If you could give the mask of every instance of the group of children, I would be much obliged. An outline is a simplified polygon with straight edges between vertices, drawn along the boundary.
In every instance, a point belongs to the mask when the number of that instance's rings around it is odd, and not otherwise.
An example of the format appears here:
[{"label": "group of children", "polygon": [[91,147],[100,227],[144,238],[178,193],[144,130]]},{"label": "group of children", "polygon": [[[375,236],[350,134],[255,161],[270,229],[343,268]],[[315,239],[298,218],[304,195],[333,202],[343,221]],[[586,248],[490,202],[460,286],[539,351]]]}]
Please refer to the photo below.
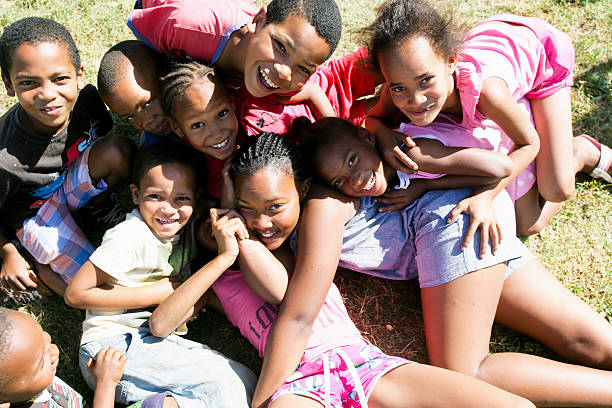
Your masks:
[{"label": "group of children", "polygon": [[[196,0],[138,0],[127,24],[139,40],[124,40],[105,52],[98,71],[98,88],[83,84],[83,69],[73,38],[60,23],[32,16],[7,25],[0,38],[0,66],[7,93],[19,100],[0,120],[0,245],[2,290],[17,300],[52,292],[62,295],[69,306],[86,310],[78,360],[84,379],[95,392],[94,405],[137,404],[144,407],[237,406],[500,406],[517,407],[547,404],[612,405],[612,326],[566,289],[534,258],[515,235],[537,233],[573,192],[575,173],[585,171],[611,182],[612,150],[588,136],[572,135],[569,88],[572,84],[573,48],[567,36],[540,20],[505,14],[479,23],[460,40],[447,21],[423,0],[389,0],[378,9],[375,21],[366,29],[367,47],[326,63],[341,38],[341,15],[334,0],[275,0],[260,9],[248,0],[221,3]],[[392,280],[419,278],[430,366],[387,355],[363,338],[349,317],[333,278],[338,265]],[[79,406],[83,400],[55,375],[58,351],[38,324],[23,313],[0,308],[0,404]],[[264,358],[259,381],[249,369],[202,344],[182,338],[188,323],[206,304],[221,309]],[[128,181],[135,209],[105,233],[101,244],[94,249],[70,214],[89,202],[102,203],[113,189]],[[534,337],[579,366],[518,353],[487,353],[493,320]],[[124,137],[109,135],[113,123],[106,107],[142,132],[138,150]]]}]

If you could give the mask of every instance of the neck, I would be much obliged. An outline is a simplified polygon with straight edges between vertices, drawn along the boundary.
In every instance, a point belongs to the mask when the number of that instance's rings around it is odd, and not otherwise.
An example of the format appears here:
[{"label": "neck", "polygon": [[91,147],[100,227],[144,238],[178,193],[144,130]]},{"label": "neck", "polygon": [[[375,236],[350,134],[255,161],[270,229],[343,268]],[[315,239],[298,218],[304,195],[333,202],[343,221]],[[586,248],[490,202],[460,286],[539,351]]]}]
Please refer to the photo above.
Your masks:
[{"label": "neck", "polygon": [[449,80],[452,81],[452,87],[448,87],[453,90],[448,96],[442,109],[442,112],[456,115],[461,116],[462,114],[462,108],[458,90],[456,87],[456,78],[454,72]]}]

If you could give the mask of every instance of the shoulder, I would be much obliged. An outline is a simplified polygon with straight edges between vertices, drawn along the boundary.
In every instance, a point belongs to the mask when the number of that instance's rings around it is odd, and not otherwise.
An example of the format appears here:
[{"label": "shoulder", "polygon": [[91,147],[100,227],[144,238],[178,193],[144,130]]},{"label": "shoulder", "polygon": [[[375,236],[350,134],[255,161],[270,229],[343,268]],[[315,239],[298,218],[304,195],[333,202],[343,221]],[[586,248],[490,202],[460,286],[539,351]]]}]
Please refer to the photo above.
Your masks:
[{"label": "shoulder", "polygon": [[323,219],[336,221],[341,220],[343,225],[353,217],[359,208],[360,204],[360,199],[356,197],[349,197],[336,190],[317,182],[313,182],[309,192],[303,204],[303,212],[305,216],[319,217]]}]

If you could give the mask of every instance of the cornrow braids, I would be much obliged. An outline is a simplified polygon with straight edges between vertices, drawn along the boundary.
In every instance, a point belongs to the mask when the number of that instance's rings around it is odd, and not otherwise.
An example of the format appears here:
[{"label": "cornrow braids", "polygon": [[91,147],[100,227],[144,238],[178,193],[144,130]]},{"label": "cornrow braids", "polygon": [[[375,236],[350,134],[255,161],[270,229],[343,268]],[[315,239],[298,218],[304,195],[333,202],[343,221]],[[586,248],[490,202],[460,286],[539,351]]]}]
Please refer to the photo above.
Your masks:
[{"label": "cornrow braids", "polygon": [[168,72],[160,79],[161,91],[161,102],[162,108],[167,115],[173,118],[178,103],[181,99],[185,92],[193,83],[207,80],[216,84],[221,84],[213,67],[212,67],[193,60],[183,60],[170,63]]},{"label": "cornrow braids", "polygon": [[263,132],[255,137],[251,137],[238,151],[232,162],[230,169],[230,173],[232,177],[241,176],[249,177],[253,175],[262,168],[270,166],[291,177],[299,184],[306,180],[307,176],[301,152],[293,141],[288,136],[267,132]]}]

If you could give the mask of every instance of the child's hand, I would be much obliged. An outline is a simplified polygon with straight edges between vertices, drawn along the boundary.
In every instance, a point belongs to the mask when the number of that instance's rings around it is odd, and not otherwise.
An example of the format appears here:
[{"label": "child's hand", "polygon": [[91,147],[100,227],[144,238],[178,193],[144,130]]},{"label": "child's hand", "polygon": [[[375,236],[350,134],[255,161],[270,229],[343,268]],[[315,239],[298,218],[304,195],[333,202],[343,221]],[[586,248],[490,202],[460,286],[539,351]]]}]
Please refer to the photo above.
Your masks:
[{"label": "child's hand", "polygon": [[218,255],[225,254],[231,256],[235,259],[239,253],[238,240],[248,239],[249,235],[246,227],[241,217],[236,211],[225,209],[221,209],[211,208],[210,214],[213,232],[218,245]]},{"label": "child's hand", "polygon": [[15,248],[13,251],[5,252],[0,273],[0,284],[4,287],[11,289],[24,291],[25,290],[37,288],[36,277],[31,265]]},{"label": "child's hand", "polygon": [[424,180],[418,179],[412,179],[408,188],[388,191],[382,196],[377,198],[375,200],[389,205],[380,208],[379,211],[384,212],[400,210],[409,205],[424,194],[427,190]]},{"label": "child's hand", "polygon": [[459,202],[455,208],[451,211],[447,221],[449,223],[453,222],[460,214],[466,212],[471,218],[470,225],[461,245],[461,249],[465,250],[474,237],[478,228],[481,229],[480,255],[481,259],[485,254],[489,243],[489,238],[491,239],[492,253],[495,254],[502,239],[502,230],[497,220],[493,205],[493,197],[489,191],[487,191],[466,198]]},{"label": "child's hand", "polygon": [[127,356],[112,347],[100,349],[96,357],[95,363],[91,357],[87,363],[87,368],[96,385],[96,389],[103,387],[108,387],[114,389],[122,377],[124,367],[127,361]]},{"label": "child's hand", "polygon": [[402,133],[385,127],[380,127],[376,134],[377,143],[385,161],[395,168],[395,169],[408,174],[414,173],[418,168],[417,164],[407,156],[403,149],[409,149],[415,146],[414,140]]}]

